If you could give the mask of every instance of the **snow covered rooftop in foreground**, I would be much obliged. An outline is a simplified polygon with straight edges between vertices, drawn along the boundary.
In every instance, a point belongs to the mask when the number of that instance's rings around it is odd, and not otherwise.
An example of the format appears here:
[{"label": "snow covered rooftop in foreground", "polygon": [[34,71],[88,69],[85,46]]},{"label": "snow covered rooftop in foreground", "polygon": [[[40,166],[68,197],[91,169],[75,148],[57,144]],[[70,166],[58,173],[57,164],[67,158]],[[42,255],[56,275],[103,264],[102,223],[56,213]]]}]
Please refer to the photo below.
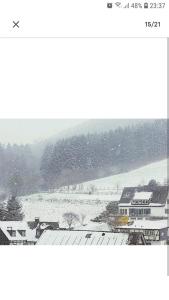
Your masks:
[{"label": "snow covered rooftop in foreground", "polygon": [[119,226],[120,228],[133,229],[162,229],[168,227],[169,227],[167,220],[135,220],[133,224],[129,225]]},{"label": "snow covered rooftop in foreground", "polygon": [[128,241],[128,234],[122,233],[103,232],[83,231],[78,231],[58,230],[48,230],[44,231],[37,243],[37,245],[126,245]]}]

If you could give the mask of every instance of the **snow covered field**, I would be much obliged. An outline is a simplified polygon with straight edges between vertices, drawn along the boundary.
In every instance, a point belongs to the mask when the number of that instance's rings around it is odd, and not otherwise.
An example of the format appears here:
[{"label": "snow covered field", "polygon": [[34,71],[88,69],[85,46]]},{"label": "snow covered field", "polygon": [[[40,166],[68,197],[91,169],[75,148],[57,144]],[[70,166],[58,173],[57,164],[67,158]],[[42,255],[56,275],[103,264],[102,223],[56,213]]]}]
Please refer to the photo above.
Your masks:
[{"label": "snow covered field", "polygon": [[104,211],[107,204],[114,198],[114,200],[119,199],[120,195],[112,197],[111,195],[106,196],[104,195],[100,195],[74,194],[52,193],[40,193],[42,194],[37,194],[26,196],[21,198],[22,200],[23,209],[25,216],[25,220],[32,220],[36,217],[40,217],[41,221],[58,221],[62,224],[62,215],[66,212],[70,212],[68,211],[74,212],[78,214],[86,214],[85,222],[89,223],[89,220],[99,215],[103,211]]},{"label": "snow covered field", "polygon": [[122,173],[117,175],[106,177],[100,179],[87,182],[84,183],[84,186],[87,186],[91,184],[96,186],[97,188],[108,187],[112,187],[116,188],[118,184],[119,188],[127,186],[134,186],[146,184],[152,179],[154,179],[159,182],[163,184],[165,179],[167,178],[167,159],[157,162],[153,163],[137,169],[126,173]]},{"label": "snow covered field", "polygon": [[65,192],[45,193],[40,193],[22,197],[23,208],[26,220],[32,220],[36,217],[40,217],[41,221],[58,221],[62,224],[62,215],[66,212],[71,211],[80,214],[82,213],[86,215],[85,223],[88,223],[90,219],[94,218],[104,211],[106,206],[108,202],[113,201],[119,201],[121,194],[120,188],[127,186],[135,186],[139,184],[145,184],[149,182],[149,180],[154,179],[161,183],[164,183],[164,181],[167,177],[167,160],[163,160],[158,162],[150,164],[146,166],[127,173],[117,175],[103,178],[98,180],[90,181],[83,184],[84,188],[86,188],[92,184],[99,188],[116,188],[118,184],[119,187],[119,193],[110,194],[104,195],[102,190],[102,194],[82,194]]}]

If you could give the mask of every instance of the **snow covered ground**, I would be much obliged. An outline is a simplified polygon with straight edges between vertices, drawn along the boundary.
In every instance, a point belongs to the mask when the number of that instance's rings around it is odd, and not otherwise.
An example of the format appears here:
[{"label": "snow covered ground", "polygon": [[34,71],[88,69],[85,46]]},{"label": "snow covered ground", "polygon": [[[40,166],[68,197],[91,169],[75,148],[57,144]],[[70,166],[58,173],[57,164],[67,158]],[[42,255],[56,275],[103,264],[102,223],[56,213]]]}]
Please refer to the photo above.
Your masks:
[{"label": "snow covered ground", "polygon": [[96,186],[98,188],[112,187],[116,188],[118,184],[119,189],[120,188],[127,186],[134,186],[146,184],[152,179],[154,179],[159,182],[163,184],[165,179],[167,178],[167,159],[158,162],[152,163],[143,167],[137,169],[126,173],[122,173],[117,175],[106,177],[100,179],[87,182],[86,182],[82,185],[86,186],[91,185],[91,184]]},{"label": "snow covered ground", "polygon": [[59,221],[62,225],[62,215],[66,212],[70,212],[68,211],[74,212],[78,214],[82,214],[87,215],[84,222],[88,224],[89,220],[99,215],[103,211],[104,211],[107,204],[114,199],[119,201],[120,195],[113,195],[113,197],[110,195],[104,196],[106,195],[100,195],[74,194],[52,193],[41,193],[22,197],[22,201],[23,209],[25,216],[25,220],[32,220],[36,217],[40,217],[41,221]]},{"label": "snow covered ground", "polygon": [[[74,212],[78,214],[86,214],[85,223],[88,224],[90,220],[97,216],[104,211],[107,204],[111,201],[119,201],[123,187],[128,186],[135,186],[139,184],[147,184],[149,180],[154,179],[159,182],[164,183],[164,181],[167,177],[167,160],[161,160],[163,161],[156,162],[130,172],[104,178],[87,182],[82,185],[86,188],[91,185],[95,185],[99,190],[99,186],[102,189],[110,188],[109,194],[105,194],[108,192],[106,190],[99,193],[90,195],[86,193],[82,194],[65,192],[45,193],[40,193],[22,197],[23,208],[26,220],[32,220],[36,217],[38,217],[43,221],[58,221],[62,224],[63,221],[62,216],[65,212]],[[117,185],[119,186],[119,193],[115,193],[111,194],[111,189],[115,188],[116,191]]]}]

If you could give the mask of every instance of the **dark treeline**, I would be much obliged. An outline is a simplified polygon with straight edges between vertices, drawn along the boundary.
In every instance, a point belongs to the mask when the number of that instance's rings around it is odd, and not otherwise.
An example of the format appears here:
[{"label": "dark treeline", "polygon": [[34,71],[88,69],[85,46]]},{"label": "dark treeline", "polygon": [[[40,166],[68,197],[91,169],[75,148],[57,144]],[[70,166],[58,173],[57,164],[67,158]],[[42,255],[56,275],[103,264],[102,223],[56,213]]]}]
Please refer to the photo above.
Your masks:
[{"label": "dark treeline", "polygon": [[39,167],[37,161],[34,157],[29,146],[30,145],[4,145],[0,144],[0,189],[14,196],[22,195],[31,193],[37,191],[39,184],[40,177],[39,172]]},{"label": "dark treeline", "polygon": [[45,183],[44,185],[46,188],[50,188],[62,185],[67,185],[114,174],[135,168],[167,157],[167,120],[157,120],[151,123],[145,123],[141,125],[137,125],[130,127],[116,129],[116,130],[98,134],[92,134],[76,136],[58,141],[56,144],[47,146],[43,154],[41,162],[41,173]]},{"label": "dark treeline", "polygon": [[136,168],[144,165],[167,157],[167,120],[158,120],[151,123],[146,123],[118,129],[111,131],[107,131],[103,133],[74,136],[66,139],[61,139],[54,144],[46,146],[41,158],[38,156],[30,145],[4,145],[0,144],[0,192],[4,191],[13,196],[17,196],[31,193],[50,188],[79,183],[85,181],[115,174]]}]

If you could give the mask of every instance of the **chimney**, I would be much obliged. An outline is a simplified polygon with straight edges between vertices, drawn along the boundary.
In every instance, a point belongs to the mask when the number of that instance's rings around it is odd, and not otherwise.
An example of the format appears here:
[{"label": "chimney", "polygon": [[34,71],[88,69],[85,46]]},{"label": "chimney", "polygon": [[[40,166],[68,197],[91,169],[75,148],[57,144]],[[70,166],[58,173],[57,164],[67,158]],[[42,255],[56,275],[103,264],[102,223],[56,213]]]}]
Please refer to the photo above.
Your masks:
[{"label": "chimney", "polygon": [[39,217],[35,217],[35,222],[34,220],[35,224],[35,227],[37,227],[37,225],[38,225],[40,221]]},{"label": "chimney", "polygon": [[11,236],[12,232],[12,227],[10,226],[11,227],[7,227],[7,230],[10,234]]}]

